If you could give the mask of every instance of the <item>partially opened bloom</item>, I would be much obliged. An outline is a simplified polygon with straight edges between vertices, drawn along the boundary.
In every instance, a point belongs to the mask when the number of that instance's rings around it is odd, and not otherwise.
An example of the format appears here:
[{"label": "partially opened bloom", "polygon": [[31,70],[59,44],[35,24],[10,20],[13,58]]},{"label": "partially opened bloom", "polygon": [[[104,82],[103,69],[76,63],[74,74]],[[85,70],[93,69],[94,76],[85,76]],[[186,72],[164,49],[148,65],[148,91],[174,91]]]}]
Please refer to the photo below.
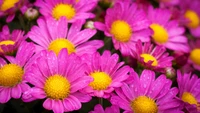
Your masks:
[{"label": "partially opened bloom", "polygon": [[11,98],[19,99],[20,98],[22,93],[30,88],[29,85],[25,84],[28,82],[25,79],[27,68],[27,63],[34,52],[34,45],[31,43],[23,42],[19,48],[18,53],[17,51],[16,57],[8,56],[6,57],[9,62],[8,64],[4,59],[0,58],[0,103],[4,103],[8,102]]},{"label": "partially opened bloom", "polygon": [[20,44],[24,41],[25,41],[26,38],[24,34],[24,31],[20,30],[16,30],[16,29],[11,32],[13,33],[10,33],[10,31],[8,27],[9,26],[3,26],[2,31],[1,33],[0,31],[0,54],[7,55],[13,55],[17,50]]},{"label": "partially opened bloom", "polygon": [[165,48],[166,47],[161,46],[157,46],[153,47],[155,46],[149,42],[147,43],[142,44],[141,40],[140,42],[139,40],[136,44],[136,50],[134,51],[132,51],[132,57],[138,60],[139,63],[146,68],[149,69],[160,71],[164,71],[162,70],[167,67],[171,67],[172,65],[172,63],[173,57],[169,56],[169,52],[168,54]]},{"label": "partially opened bloom", "polygon": [[200,84],[200,80],[197,75],[193,74],[193,75],[190,73],[186,73],[182,74],[179,70],[177,73],[177,79],[179,91],[179,97],[182,101],[184,105],[184,108],[186,108],[188,112],[193,113],[200,113],[200,88],[199,90]]},{"label": "partially opened bloom", "polygon": [[170,20],[171,14],[171,13],[169,10],[165,9],[158,9],[160,8],[154,9],[153,7],[149,7],[148,12],[148,18],[151,22],[150,28],[153,30],[152,40],[158,45],[161,45],[171,50],[177,51],[188,52],[189,52],[189,48],[187,43],[188,41],[186,36],[184,36],[185,29],[179,25],[178,21],[174,20]]},{"label": "partially opened bloom", "polygon": [[75,22],[75,21],[80,19],[85,20],[89,18],[93,18],[94,16],[94,14],[93,14],[89,11],[97,5],[97,0],[36,0],[36,1],[35,5],[39,7],[39,10],[41,14],[47,18],[53,17],[54,19],[59,20],[61,16],[62,17],[66,17],[67,21],[71,23]]},{"label": "partially opened bloom", "polygon": [[48,110],[52,110],[56,113],[60,113],[67,112],[80,109],[81,107],[81,102],[88,102],[91,98],[90,96],[80,93],[79,90],[85,87],[89,84],[92,79],[92,78],[88,76],[84,73],[87,65],[82,63],[80,58],[77,55],[73,54],[68,55],[67,51],[68,50],[64,49],[59,53],[58,57],[55,53],[51,52],[45,50],[40,53],[40,57],[38,57],[30,67],[27,72],[26,76],[26,80],[31,84],[33,85],[33,87],[25,92],[24,91],[23,98],[22,96],[23,101],[28,102],[38,99],[45,99],[44,104],[43,102],[43,107]]},{"label": "partially opened bloom", "polygon": [[129,76],[128,74],[131,68],[128,66],[121,66],[125,63],[123,62],[119,62],[118,64],[119,56],[116,54],[110,55],[112,54],[108,51],[105,51],[101,56],[98,52],[90,56],[86,55],[87,56],[83,56],[86,61],[84,61],[88,64],[88,68],[86,70],[87,75],[92,77],[94,79],[87,87],[82,90],[85,92],[86,92],[92,96],[95,96],[103,98],[109,98],[111,94],[114,89],[121,86],[122,84]]},{"label": "partially opened bloom", "polygon": [[200,70],[200,56],[199,58],[200,52],[200,40],[199,39],[197,40],[191,40],[190,43],[190,49],[191,49],[189,54],[188,63],[188,64],[192,64],[194,68],[195,69]]},{"label": "partially opened bloom", "polygon": [[104,110],[102,106],[99,104],[97,104],[96,106],[95,104],[94,111],[90,111],[89,113],[120,113],[120,110],[118,106],[114,106],[108,107]]},{"label": "partially opened bloom", "polygon": [[139,79],[139,77],[135,72],[131,73],[133,77],[134,81],[132,84],[128,85],[129,84],[124,84],[122,87],[115,90],[117,95],[113,95],[110,100],[112,104],[118,106],[126,111],[123,113],[181,113],[180,108],[180,102],[174,98],[178,92],[178,89],[174,87],[175,88],[171,88],[172,82],[172,81],[166,78],[165,75],[160,75],[156,80],[155,76],[155,72],[148,70],[144,70],[141,75]]},{"label": "partially opened bloom", "polygon": [[129,1],[123,1],[119,0],[112,8],[107,9],[105,19],[105,23],[96,22],[94,23],[95,27],[99,30],[104,31],[104,34],[109,37],[112,37],[113,44],[116,50],[120,50],[120,52],[124,55],[130,55],[130,50],[135,47],[135,42],[140,39],[142,42],[146,42],[150,40],[151,31],[148,28],[150,24],[146,17],[145,13],[140,9],[137,6],[137,4],[128,2]]},{"label": "partially opened bloom", "polygon": [[46,50],[53,51],[58,55],[61,49],[66,48],[68,49],[69,54],[74,53],[81,55],[85,53],[89,53],[90,54],[96,52],[97,50],[98,49],[103,46],[103,41],[97,40],[95,40],[87,41],[95,35],[96,31],[96,30],[91,29],[87,29],[81,30],[83,23],[83,21],[79,20],[72,24],[70,28],[68,28],[68,24],[65,18],[63,17],[57,21],[51,18],[47,19],[41,19],[41,18],[37,20],[38,26],[33,26],[31,30],[28,34],[28,36],[33,42],[37,43],[37,52],[41,51],[42,50]]},{"label": "partially opened bloom", "polygon": [[28,4],[29,6],[29,1],[27,0],[0,0],[0,17],[7,16],[8,16],[6,20],[6,22],[11,22],[14,18],[17,11],[20,10],[23,14],[27,8]]}]

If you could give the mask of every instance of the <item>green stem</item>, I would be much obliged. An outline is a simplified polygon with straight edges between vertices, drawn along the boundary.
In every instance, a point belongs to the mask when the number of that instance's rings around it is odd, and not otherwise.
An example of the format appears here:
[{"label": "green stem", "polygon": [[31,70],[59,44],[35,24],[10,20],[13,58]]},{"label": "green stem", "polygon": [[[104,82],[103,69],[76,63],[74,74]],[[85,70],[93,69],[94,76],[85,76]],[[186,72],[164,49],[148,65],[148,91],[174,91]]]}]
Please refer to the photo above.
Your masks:
[{"label": "green stem", "polygon": [[99,98],[99,105],[100,103],[103,107],[103,98]]}]

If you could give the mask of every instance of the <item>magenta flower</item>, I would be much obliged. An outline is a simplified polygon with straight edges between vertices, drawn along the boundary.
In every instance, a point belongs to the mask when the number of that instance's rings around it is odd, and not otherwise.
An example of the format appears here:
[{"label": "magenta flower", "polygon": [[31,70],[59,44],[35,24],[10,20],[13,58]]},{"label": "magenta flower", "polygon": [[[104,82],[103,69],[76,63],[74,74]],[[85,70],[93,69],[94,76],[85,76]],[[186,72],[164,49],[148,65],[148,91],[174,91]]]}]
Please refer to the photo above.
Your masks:
[{"label": "magenta flower", "polygon": [[142,42],[146,42],[150,40],[151,31],[148,28],[150,24],[150,23],[147,19],[144,12],[140,9],[139,9],[135,3],[131,3],[127,1],[120,1],[116,3],[115,4],[112,8],[107,9],[106,15],[105,18],[105,23],[96,22],[94,23],[95,27],[99,30],[104,31],[104,34],[109,37],[112,37],[112,39],[115,49],[120,51],[123,55],[130,55],[131,47],[133,50],[135,46],[135,42],[140,39]]},{"label": "magenta flower", "polygon": [[88,55],[83,56],[84,59],[88,65],[88,67],[86,70],[87,75],[92,77],[94,79],[87,87],[82,90],[85,92],[86,92],[92,96],[95,96],[103,98],[109,98],[112,92],[115,88],[121,87],[122,83],[128,78],[128,74],[131,68],[128,66],[121,66],[125,63],[123,62],[119,62],[118,64],[119,56],[116,54],[110,55],[112,54],[108,51],[106,51],[101,55],[98,53],[96,53],[90,56]]},{"label": "magenta flower", "polygon": [[111,103],[125,110],[124,113],[181,113],[180,108],[180,103],[175,97],[178,92],[178,89],[174,87],[175,88],[171,88],[172,82],[172,81],[166,78],[165,75],[160,75],[156,80],[155,77],[155,73],[152,71],[148,70],[144,70],[139,79],[139,76],[134,72],[131,73],[134,79],[133,83],[129,85],[125,84],[122,87],[115,90],[117,95],[112,96],[111,99]]},{"label": "magenta flower", "polygon": [[173,57],[169,56],[169,53],[167,53],[165,48],[162,46],[156,46],[154,47],[150,42],[146,43],[144,43],[144,46],[141,41],[138,41],[136,44],[136,50],[134,51],[132,51],[132,57],[138,60],[139,63],[146,68],[149,69],[160,71],[162,71],[167,67],[171,67],[172,65],[172,63]]},{"label": "magenta flower", "polygon": [[98,104],[94,107],[94,111],[90,111],[89,113],[120,113],[120,110],[118,106],[114,106],[108,107],[104,110],[102,106],[99,104]]},{"label": "magenta flower", "polygon": [[54,52],[42,51],[39,56],[29,68],[27,72],[26,77],[25,79],[34,86],[30,89],[25,92],[24,91],[23,98],[22,96],[23,101],[28,102],[38,99],[46,99],[43,104],[43,107],[48,110],[53,110],[54,113],[60,113],[67,112],[80,109],[81,107],[81,102],[88,102],[91,98],[90,96],[80,93],[79,90],[87,86],[92,80],[92,78],[88,76],[86,76],[85,71],[85,69],[87,65],[82,63],[80,58],[76,55],[74,54],[68,55],[67,50],[63,49],[57,56]]},{"label": "magenta flower", "polygon": [[10,31],[8,27],[9,26],[3,26],[2,31],[1,33],[0,31],[0,54],[7,55],[13,55],[17,50],[19,46],[22,42],[26,40],[26,37],[24,35],[24,31],[20,30],[16,30],[16,29],[11,32],[13,33],[10,33]]},{"label": "magenta flower", "polygon": [[193,0],[192,2],[189,0],[183,0],[180,4],[180,20],[181,24],[183,24],[189,29],[191,34],[196,38],[200,38],[200,31],[199,33],[200,29],[200,6],[199,8],[200,4],[200,1],[198,0]]},{"label": "magenta flower", "polygon": [[6,22],[11,22],[14,18],[17,11],[19,10],[24,14],[28,6],[30,6],[30,4],[28,0],[10,0],[12,1],[8,0],[0,0],[0,17],[4,16],[8,16],[6,20]]},{"label": "magenta flower", "polygon": [[33,26],[31,30],[28,34],[31,40],[38,44],[36,50],[37,48],[37,52],[41,51],[42,50],[46,50],[53,51],[58,55],[61,49],[66,48],[68,49],[68,52],[69,54],[74,53],[81,55],[85,53],[91,54],[97,51],[97,49],[98,49],[103,46],[103,41],[97,40],[95,40],[87,41],[95,35],[96,31],[96,30],[91,29],[87,29],[81,30],[83,23],[83,21],[77,21],[71,25],[70,29],[68,29],[68,24],[65,18],[62,18],[57,21],[51,18],[52,19],[41,19],[41,18],[37,20],[38,26]]},{"label": "magenta flower", "polygon": [[19,48],[15,58],[10,56],[5,57],[7,58],[7,60],[11,63],[7,63],[3,58],[0,58],[0,103],[4,103],[8,102],[11,98],[19,99],[20,98],[22,93],[30,88],[29,85],[25,84],[28,82],[25,79],[27,71],[27,63],[34,52],[34,45],[31,43],[23,42]]},{"label": "magenta flower", "polygon": [[199,90],[200,84],[200,80],[197,75],[193,74],[193,76],[191,73],[187,73],[181,74],[181,73],[179,70],[177,73],[177,79],[179,91],[179,96],[188,112],[193,113],[200,113],[200,88]]},{"label": "magenta flower", "polygon": [[189,64],[193,65],[194,69],[200,70],[200,56],[199,58],[200,52],[200,40],[199,39],[197,40],[190,41],[190,49],[191,49],[188,60],[188,64]]},{"label": "magenta flower", "polygon": [[89,18],[93,18],[94,16],[95,15],[90,12],[89,11],[94,8],[97,4],[97,0],[36,0],[36,1],[35,5],[39,7],[40,8],[39,10],[42,15],[47,18],[53,17],[54,19],[59,20],[61,16],[62,17],[66,17],[67,21],[70,23],[76,22],[75,21],[80,19],[85,20]]},{"label": "magenta flower", "polygon": [[154,31],[153,36],[152,34],[152,39],[156,44],[161,45],[171,50],[177,51],[188,52],[189,52],[188,41],[186,36],[184,36],[185,29],[182,27],[180,27],[178,21],[174,20],[170,20],[171,14],[169,10],[163,9],[153,9],[153,7],[149,7],[148,12],[148,17],[151,22],[150,28]]}]

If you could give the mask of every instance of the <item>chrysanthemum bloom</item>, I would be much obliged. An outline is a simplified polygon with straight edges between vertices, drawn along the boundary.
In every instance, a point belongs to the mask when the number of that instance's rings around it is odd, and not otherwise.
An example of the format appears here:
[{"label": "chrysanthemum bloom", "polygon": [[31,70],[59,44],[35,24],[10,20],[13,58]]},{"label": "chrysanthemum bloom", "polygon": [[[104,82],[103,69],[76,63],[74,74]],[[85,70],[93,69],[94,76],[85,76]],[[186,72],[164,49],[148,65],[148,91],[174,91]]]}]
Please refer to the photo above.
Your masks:
[{"label": "chrysanthemum bloom", "polygon": [[150,42],[142,44],[141,40],[140,42],[139,40],[136,44],[136,50],[131,53],[133,58],[137,59],[140,64],[146,68],[158,71],[163,71],[163,69],[167,67],[171,67],[172,65],[172,63],[173,57],[169,56],[169,53],[167,53],[165,47],[161,46],[156,46],[154,47]]},{"label": "chrysanthemum bloom", "polygon": [[97,22],[94,23],[95,27],[99,30],[104,31],[104,34],[109,37],[112,37],[112,39],[115,49],[120,51],[123,55],[130,55],[130,49],[135,47],[135,42],[140,39],[142,42],[146,42],[150,40],[151,30],[149,29],[148,28],[150,24],[146,17],[145,12],[144,14],[143,10],[139,9],[135,3],[131,3],[127,1],[119,1],[111,8],[107,9],[107,10],[105,18],[105,23]]},{"label": "chrysanthemum bloom", "polygon": [[187,42],[187,37],[184,36],[185,29],[182,27],[180,27],[178,21],[174,20],[170,20],[171,14],[172,13],[168,10],[166,9],[162,9],[156,8],[158,9],[153,9],[153,7],[149,7],[148,12],[148,17],[151,22],[150,28],[154,31],[153,32],[152,39],[156,44],[161,45],[171,50],[177,51],[188,52],[189,52],[189,48]]},{"label": "chrysanthemum bloom", "polygon": [[0,103],[4,103],[8,102],[11,98],[19,99],[20,98],[22,93],[30,88],[26,83],[28,82],[25,79],[27,68],[27,63],[30,58],[33,54],[35,49],[33,44],[31,43],[23,42],[20,46],[15,58],[10,56],[5,57],[7,58],[7,60],[11,63],[7,63],[4,59],[0,58]]},{"label": "chrysanthemum bloom", "polygon": [[190,48],[191,48],[188,60],[189,65],[190,64],[192,64],[195,69],[200,70],[200,56],[199,58],[200,52],[200,40],[198,39],[199,40],[194,40],[192,41],[191,39],[190,44]]},{"label": "chrysanthemum bloom", "polygon": [[96,50],[103,46],[103,41],[98,40],[94,40],[88,41],[96,32],[96,30],[91,29],[87,29],[81,30],[82,24],[83,26],[83,21],[77,21],[71,25],[70,29],[68,29],[68,24],[65,18],[63,17],[57,21],[52,18],[46,19],[47,20],[39,18],[37,22],[38,24],[38,26],[33,26],[30,32],[28,33],[28,37],[36,43],[38,44],[37,49],[37,51],[45,50],[54,51],[58,56],[59,51],[64,48],[67,48],[69,53],[75,53],[79,55],[81,55],[85,53],[89,53],[90,54],[96,52]]},{"label": "chrysanthemum bloom", "polygon": [[24,93],[22,97],[23,101],[28,102],[38,99],[46,99],[43,104],[43,107],[48,110],[53,110],[54,113],[60,113],[67,112],[80,109],[81,107],[81,102],[88,102],[91,98],[90,96],[80,93],[79,90],[85,87],[91,82],[92,78],[88,76],[84,73],[87,65],[82,63],[80,58],[76,54],[72,54],[68,55],[67,51],[68,50],[64,49],[58,54],[58,56],[53,52],[46,51],[42,51],[40,56],[30,67],[27,72],[26,76],[26,80],[33,85],[33,87],[25,92]]},{"label": "chrysanthemum bloom", "polygon": [[123,113],[180,113],[180,103],[175,97],[178,92],[178,89],[174,87],[175,88],[171,88],[172,81],[166,78],[165,75],[160,75],[156,80],[155,77],[155,73],[152,71],[148,70],[144,70],[141,75],[139,79],[138,75],[134,73],[132,76],[134,77],[134,81],[132,84],[128,85],[124,83],[122,87],[115,90],[117,95],[113,95],[110,100],[112,104],[118,106],[123,109],[126,111]]},{"label": "chrysanthemum bloom", "polygon": [[181,74],[181,73],[179,70],[177,73],[177,79],[179,91],[179,96],[182,101],[183,101],[184,105],[184,106],[187,110],[188,112],[193,113],[200,113],[200,88],[199,90],[200,84],[200,80],[197,75],[193,74],[193,76],[191,73],[187,73]]},{"label": "chrysanthemum bloom", "polygon": [[95,15],[90,12],[89,11],[96,6],[97,2],[97,0],[37,0],[35,4],[37,6],[40,8],[39,10],[41,14],[47,18],[52,17],[57,20],[58,20],[63,16],[67,18],[68,22],[72,23],[79,19],[85,20],[86,19],[95,17],[93,16]]},{"label": "chrysanthemum bloom", "polygon": [[16,30],[16,29],[11,32],[13,33],[10,33],[10,31],[8,27],[8,26],[5,25],[4,27],[3,25],[2,32],[0,32],[0,54],[13,55],[17,50],[20,44],[24,41],[25,41],[26,38],[24,34],[24,31],[20,30]]},{"label": "chrysanthemum bloom", "polygon": [[121,86],[123,82],[127,79],[129,75],[128,74],[131,68],[128,66],[121,66],[125,63],[123,62],[119,62],[118,64],[119,56],[116,54],[110,55],[112,54],[108,51],[105,51],[101,56],[98,52],[90,56],[86,55],[81,58],[86,57],[84,58],[88,64],[88,68],[86,70],[87,75],[92,77],[94,80],[87,86],[89,87],[84,88],[83,91],[86,92],[92,96],[96,96],[102,98],[109,98],[111,94],[112,91],[116,88]]},{"label": "chrysanthemum bloom", "polygon": [[181,0],[180,6],[181,20],[180,20],[182,23],[183,24],[188,28],[189,28],[190,32],[194,37],[199,38],[200,38],[200,31],[199,33],[200,29],[200,7],[199,7],[200,5],[200,1],[198,0],[193,0],[192,2],[189,0],[183,0],[182,2]]},{"label": "chrysanthemum bloom", "polygon": [[28,5],[30,4],[28,0],[0,0],[0,17],[4,16],[8,16],[6,20],[6,22],[11,22],[14,18],[17,10],[20,10],[23,14],[27,8]]},{"label": "chrysanthemum bloom", "polygon": [[94,111],[90,111],[89,113],[120,113],[120,110],[118,106],[114,106],[108,107],[104,110],[102,106],[99,104],[97,104],[96,106],[95,104]]}]

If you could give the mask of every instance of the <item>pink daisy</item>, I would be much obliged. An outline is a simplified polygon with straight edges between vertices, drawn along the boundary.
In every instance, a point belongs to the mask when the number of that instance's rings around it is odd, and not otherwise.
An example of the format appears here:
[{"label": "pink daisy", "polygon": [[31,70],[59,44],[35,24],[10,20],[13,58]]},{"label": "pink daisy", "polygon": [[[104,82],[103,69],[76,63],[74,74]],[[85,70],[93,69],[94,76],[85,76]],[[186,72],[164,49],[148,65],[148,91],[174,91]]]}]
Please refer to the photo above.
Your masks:
[{"label": "pink daisy", "polygon": [[175,97],[178,92],[178,89],[174,87],[175,88],[171,88],[172,82],[171,80],[167,79],[165,75],[160,75],[156,80],[155,77],[155,73],[152,71],[148,70],[144,70],[140,76],[140,77],[134,72],[131,73],[134,78],[134,82],[132,84],[128,85],[124,83],[122,87],[115,90],[117,95],[113,95],[110,100],[112,104],[118,106],[126,111],[123,112],[126,113],[183,113],[179,110],[180,108],[180,103]]},{"label": "pink daisy", "polygon": [[169,56],[169,53],[167,53],[165,47],[161,46],[156,46],[154,47],[150,42],[142,44],[141,40],[140,42],[139,40],[136,44],[136,50],[134,51],[132,51],[132,57],[138,60],[139,63],[146,68],[159,71],[165,71],[163,70],[167,67],[171,67],[172,65],[172,63],[173,57]]},{"label": "pink daisy", "polygon": [[193,65],[194,68],[200,71],[200,55],[199,57],[200,53],[200,39],[196,40],[191,40],[190,43],[190,48],[191,50],[189,54],[188,63],[189,64]]},{"label": "pink daisy", "polygon": [[5,25],[4,27],[3,25],[2,32],[0,32],[0,54],[13,55],[17,50],[19,46],[22,42],[26,40],[26,38],[24,34],[24,31],[20,30],[16,30],[16,29],[11,32],[13,33],[10,33],[10,31],[8,27],[8,26]]},{"label": "pink daisy", "polygon": [[80,19],[84,20],[89,18],[93,18],[95,15],[90,12],[89,11],[94,8],[97,4],[97,0],[36,0],[36,1],[35,5],[39,7],[40,8],[39,10],[41,14],[47,18],[52,17],[57,20],[59,20],[59,18],[63,16],[66,17],[69,23],[72,23],[79,19]]},{"label": "pink daisy", "polygon": [[7,63],[4,59],[0,58],[0,103],[4,103],[8,102],[11,98],[19,99],[21,96],[22,92],[23,92],[29,89],[30,87],[26,84],[27,82],[25,79],[27,68],[27,63],[30,58],[33,54],[35,49],[33,44],[31,43],[23,42],[19,48],[15,58],[10,56],[5,57],[7,58],[7,60],[11,63]]},{"label": "pink daisy", "polygon": [[87,41],[95,35],[96,31],[96,30],[91,29],[87,29],[81,30],[83,23],[81,20],[77,21],[71,25],[70,29],[68,29],[68,24],[65,18],[63,17],[57,21],[51,18],[44,20],[46,19],[41,19],[41,18],[37,20],[38,26],[33,26],[31,30],[28,34],[28,37],[36,43],[38,44],[37,48],[36,48],[38,52],[42,50],[46,50],[53,51],[58,55],[61,49],[66,48],[67,48],[69,53],[75,53],[79,55],[81,55],[85,53],[91,54],[95,52],[96,52],[96,50],[103,46],[103,41],[97,40],[95,40]]},{"label": "pink daisy", "polygon": [[34,64],[30,66],[28,71],[27,72],[26,76],[26,80],[34,86],[30,89],[25,92],[24,93],[22,97],[23,101],[28,102],[38,99],[46,99],[43,104],[43,107],[48,110],[53,110],[54,113],[60,113],[67,112],[80,109],[81,107],[81,102],[88,102],[91,98],[90,96],[80,93],[79,90],[85,87],[91,82],[92,78],[88,76],[86,76],[85,71],[85,69],[87,65],[82,63],[80,57],[79,57],[75,54],[68,55],[67,50],[63,49],[56,57],[56,53],[45,51],[45,50],[40,53],[40,57],[34,61]]},{"label": "pink daisy", "polygon": [[104,110],[102,106],[99,104],[98,104],[94,107],[94,111],[90,111],[89,113],[120,113],[120,108],[119,110],[118,106],[114,106],[108,107]]},{"label": "pink daisy", "polygon": [[191,73],[187,73],[181,74],[181,73],[179,70],[177,73],[177,79],[179,91],[179,96],[182,101],[184,105],[184,106],[188,112],[193,113],[200,113],[200,88],[199,90],[200,84],[200,80],[197,75],[193,74],[193,76]]},{"label": "pink daisy", "polygon": [[109,37],[112,37],[112,39],[115,49],[120,51],[123,55],[130,55],[130,52],[131,48],[134,48],[135,44],[136,41],[140,39],[141,41],[146,42],[150,40],[151,31],[148,28],[150,24],[146,17],[144,12],[142,11],[144,10],[139,9],[135,3],[131,3],[127,1],[119,1],[111,8],[107,9],[105,19],[105,23],[97,22],[94,23],[94,26],[99,30],[104,31],[104,34]]},{"label": "pink daisy", "polygon": [[199,33],[200,29],[200,7],[199,7],[200,5],[200,1],[198,0],[193,0],[192,2],[189,0],[182,0],[182,2],[180,4],[180,11],[179,11],[181,15],[180,19],[181,23],[185,25],[190,31],[190,32],[194,37],[199,38],[200,38],[200,31]]},{"label": "pink daisy", "polygon": [[152,34],[152,39],[156,44],[161,45],[171,50],[177,51],[188,52],[189,52],[189,48],[187,42],[188,42],[187,37],[184,36],[185,29],[183,28],[185,27],[180,27],[178,21],[174,20],[170,20],[171,14],[171,13],[169,10],[165,9],[158,9],[160,8],[154,9],[153,7],[149,7],[148,12],[148,17],[151,22],[150,28],[154,31],[153,36]]},{"label": "pink daisy", "polygon": [[89,55],[82,56],[88,65],[87,69],[86,70],[86,74],[94,79],[83,91],[86,92],[92,96],[95,96],[103,98],[109,98],[111,94],[112,91],[116,88],[121,86],[123,82],[127,79],[129,75],[128,74],[131,68],[128,66],[121,66],[125,63],[123,62],[119,62],[118,64],[119,56],[116,54],[111,55],[110,51],[104,51],[102,55],[101,55],[97,52],[94,54],[89,56]]},{"label": "pink daisy", "polygon": [[19,10],[24,14],[28,6],[30,6],[30,4],[28,0],[0,0],[0,17],[4,16],[8,16],[6,20],[6,22],[11,22],[14,18],[17,11],[18,10]]}]

